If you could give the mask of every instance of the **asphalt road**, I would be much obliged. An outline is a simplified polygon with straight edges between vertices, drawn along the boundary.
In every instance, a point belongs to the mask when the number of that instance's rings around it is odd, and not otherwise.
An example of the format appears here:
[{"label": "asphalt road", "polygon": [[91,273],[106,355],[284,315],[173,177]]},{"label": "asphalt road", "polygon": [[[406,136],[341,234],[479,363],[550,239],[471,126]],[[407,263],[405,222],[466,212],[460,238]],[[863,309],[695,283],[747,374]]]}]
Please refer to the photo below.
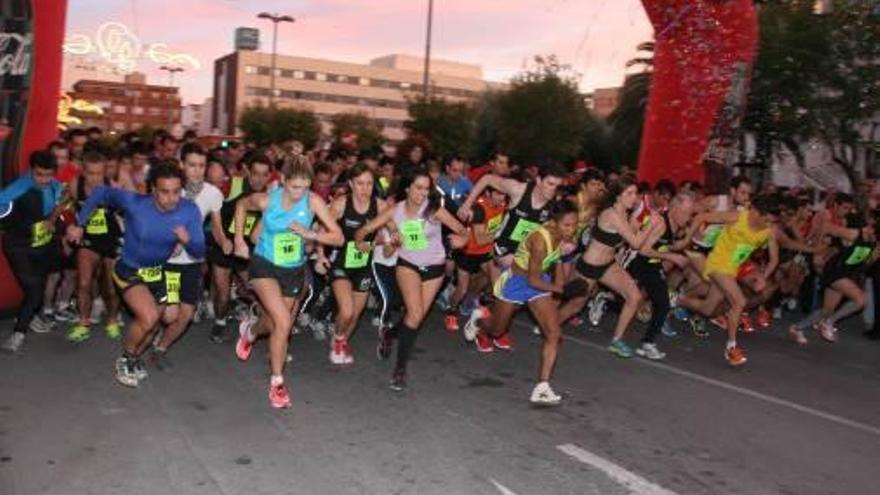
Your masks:
[{"label": "asphalt road", "polygon": [[[552,385],[566,396],[562,407],[538,410],[527,403],[537,365],[537,340],[524,316],[514,325],[515,351],[480,355],[458,335],[447,334],[437,313],[425,325],[412,363],[409,389],[401,395],[388,390],[391,363],[375,360],[375,332],[365,319],[353,341],[356,364],[340,370],[328,362],[326,345],[305,334],[294,335],[287,377],[295,405],[288,411],[274,411],[267,404],[266,344],[259,343],[250,362],[240,364],[234,356],[233,344],[209,345],[206,325],[195,325],[169,355],[175,367],[165,371],[150,370],[152,376],[135,391],[115,384],[111,372],[118,345],[97,333],[86,344],[68,345],[60,332],[29,336],[22,355],[0,355],[0,494],[496,494],[876,494],[876,470],[880,459],[880,345],[861,338],[861,320],[849,320],[839,345],[828,345],[814,337],[808,346],[798,347],[784,339],[784,325],[741,338],[751,361],[742,369],[731,370],[722,359],[723,338],[717,331],[706,341],[687,335],[659,342],[669,357],[661,364],[616,358],[606,351],[609,317],[599,332],[568,328]],[[628,339],[634,343],[641,329],[636,325]],[[0,323],[4,338],[12,324]]]}]

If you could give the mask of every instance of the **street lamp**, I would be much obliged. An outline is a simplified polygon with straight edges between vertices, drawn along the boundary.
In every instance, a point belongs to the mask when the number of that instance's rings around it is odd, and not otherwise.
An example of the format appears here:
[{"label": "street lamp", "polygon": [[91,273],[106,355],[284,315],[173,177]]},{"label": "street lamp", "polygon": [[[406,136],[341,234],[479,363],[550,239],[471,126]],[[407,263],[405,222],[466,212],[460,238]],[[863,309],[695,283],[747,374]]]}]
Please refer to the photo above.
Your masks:
[{"label": "street lamp", "polygon": [[[174,87],[174,77],[175,73],[182,72],[184,71],[183,67],[162,65],[159,69],[165,71],[169,74],[169,87]],[[173,107],[170,113],[169,111],[169,125],[173,127],[174,121],[174,110]]]},{"label": "street lamp", "polygon": [[428,100],[430,93],[430,87],[429,72],[430,68],[431,46],[433,15],[433,0],[429,0],[428,7],[426,42],[424,63],[423,84],[423,91],[424,99]]},{"label": "street lamp", "polygon": [[277,55],[277,32],[278,24],[282,22],[289,22],[294,24],[295,20],[293,17],[286,15],[273,14],[262,12],[257,17],[261,19],[267,19],[273,22],[273,30],[272,53],[271,62],[270,85],[270,94],[269,98],[270,106],[274,103],[275,91],[276,53]]}]

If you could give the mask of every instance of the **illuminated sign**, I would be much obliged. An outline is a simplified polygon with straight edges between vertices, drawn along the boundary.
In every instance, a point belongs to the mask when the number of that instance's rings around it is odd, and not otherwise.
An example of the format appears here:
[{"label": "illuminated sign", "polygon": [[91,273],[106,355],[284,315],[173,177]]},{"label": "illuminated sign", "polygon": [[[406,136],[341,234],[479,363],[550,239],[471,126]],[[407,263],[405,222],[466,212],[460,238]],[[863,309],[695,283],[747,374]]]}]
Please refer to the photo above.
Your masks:
[{"label": "illuminated sign", "polygon": [[167,44],[161,43],[143,44],[140,40],[126,25],[116,22],[108,22],[101,25],[96,32],[94,38],[81,34],[72,34],[66,38],[63,49],[65,53],[75,55],[96,55],[108,63],[113,65],[126,72],[134,70],[138,62],[145,59],[154,63],[181,67],[186,66],[196,69],[200,68],[200,62],[192,55],[173,51],[168,48]]},{"label": "illuminated sign", "polygon": [[0,76],[22,76],[28,74],[30,66],[32,38],[31,34],[8,33],[0,32]]},{"label": "illuminated sign", "polygon": [[62,130],[66,130],[71,125],[81,125],[83,120],[69,113],[73,110],[82,113],[90,113],[98,115],[103,115],[103,109],[97,105],[86,100],[78,99],[74,99],[69,95],[62,92],[59,102],[58,119],[58,127]]}]

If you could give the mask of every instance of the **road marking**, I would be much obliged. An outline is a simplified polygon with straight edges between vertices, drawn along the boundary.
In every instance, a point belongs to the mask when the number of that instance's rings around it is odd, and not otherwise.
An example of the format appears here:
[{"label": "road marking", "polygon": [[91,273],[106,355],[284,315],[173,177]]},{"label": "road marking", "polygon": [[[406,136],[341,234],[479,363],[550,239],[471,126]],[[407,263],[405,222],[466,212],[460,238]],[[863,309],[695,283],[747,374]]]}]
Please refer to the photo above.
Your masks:
[{"label": "road marking", "polygon": [[651,482],[644,478],[608,460],[572,444],[557,445],[557,449],[581,462],[589,465],[601,471],[613,480],[628,489],[630,493],[638,495],[677,495],[677,494]]},{"label": "road marking", "polygon": [[[762,401],[794,410],[844,426],[875,435],[880,437],[880,427],[870,425],[784,399],[735,385],[662,363],[638,358],[637,363],[666,371],[673,374],[757,399]],[[563,339],[605,352],[605,346],[597,344],[566,334]],[[520,320],[514,320],[514,324],[531,330],[532,326]]]},{"label": "road marking", "polygon": [[511,490],[495,480],[491,478],[489,478],[490,484],[491,482],[498,491],[503,495],[517,495],[516,493]]}]

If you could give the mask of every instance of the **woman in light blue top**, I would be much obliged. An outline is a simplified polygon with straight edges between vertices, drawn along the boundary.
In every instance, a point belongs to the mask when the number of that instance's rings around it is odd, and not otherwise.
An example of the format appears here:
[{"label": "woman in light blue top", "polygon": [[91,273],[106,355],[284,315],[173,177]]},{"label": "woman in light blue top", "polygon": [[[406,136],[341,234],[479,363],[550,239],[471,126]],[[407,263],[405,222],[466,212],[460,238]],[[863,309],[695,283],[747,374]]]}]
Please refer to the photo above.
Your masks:
[{"label": "woman in light blue top", "polygon": [[[313,173],[303,159],[286,162],[282,170],[283,181],[280,187],[268,193],[255,193],[237,201],[235,215],[235,255],[245,258],[250,257],[249,278],[260,303],[261,315],[258,321],[243,320],[239,329],[240,335],[236,347],[236,355],[243,361],[249,358],[254,341],[260,336],[269,335],[271,374],[269,394],[270,404],[276,408],[290,407],[291,401],[282,375],[287,353],[287,347],[292,321],[305,284],[306,274],[306,242],[337,246],[344,242],[343,233],[321,197],[309,193]],[[262,211],[262,226],[252,258],[244,238],[247,211]],[[325,229],[320,233],[310,228],[316,216]]]},{"label": "woman in light blue top", "polygon": [[464,246],[468,240],[467,229],[450,213],[442,205],[426,168],[414,167],[404,172],[396,188],[396,205],[388,208],[356,232],[355,240],[361,243],[368,235],[386,226],[391,233],[392,242],[398,247],[399,255],[396,271],[396,279],[404,300],[405,312],[403,320],[394,328],[383,331],[380,346],[382,357],[390,355],[390,338],[399,337],[397,361],[391,383],[392,389],[399,391],[404,389],[406,384],[406,366],[416,338],[417,332],[443,282],[446,255],[442,240],[441,223],[454,233],[449,235],[450,245],[456,249]]}]

